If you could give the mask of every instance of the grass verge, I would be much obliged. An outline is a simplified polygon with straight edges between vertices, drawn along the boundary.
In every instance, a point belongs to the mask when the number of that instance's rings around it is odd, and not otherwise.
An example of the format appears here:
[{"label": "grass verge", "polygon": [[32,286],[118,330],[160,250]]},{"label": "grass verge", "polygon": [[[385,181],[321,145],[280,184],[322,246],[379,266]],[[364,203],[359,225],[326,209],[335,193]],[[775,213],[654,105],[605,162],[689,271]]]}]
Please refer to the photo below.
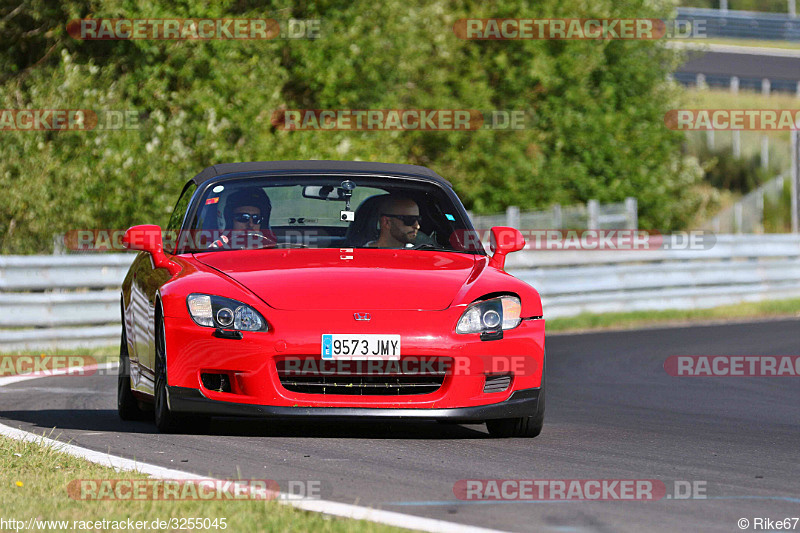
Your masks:
[{"label": "grass verge", "polygon": [[672,42],[693,43],[691,44],[707,45],[714,44],[736,46],[764,48],[770,48],[796,50],[800,50],[800,43],[791,41],[769,40],[745,39],[721,38],[698,38],[696,39],[672,39]]},{"label": "grass verge", "polygon": [[617,330],[689,324],[699,321],[713,321],[796,317],[800,316],[800,298],[759,302],[751,302],[705,309],[683,310],[642,311],[598,314],[586,313],[572,317],[549,319],[546,324],[547,332],[576,332],[600,330]]},{"label": "grass verge", "polygon": [[[217,518],[218,527],[202,529],[206,531],[252,531],[285,532],[300,531],[356,533],[367,532],[399,532],[407,530],[359,520],[342,519],[300,510],[272,501],[237,501],[213,500],[191,501],[89,501],[70,498],[67,487],[72,480],[145,479],[146,475],[128,472],[119,472],[64,453],[50,446],[0,437],[0,516],[7,522],[0,525],[0,531],[14,531],[15,527],[9,527],[8,520],[20,520],[26,522],[32,518],[44,521],[68,521],[68,525],[56,524],[38,529],[54,531],[74,530],[74,521],[141,521],[150,524],[156,519],[167,521],[171,519],[210,518],[209,526]],[[147,528],[143,531],[172,531],[172,527],[160,528]],[[116,530],[109,527],[91,529],[109,531]],[[221,518],[225,518],[226,528],[220,527]]]}]

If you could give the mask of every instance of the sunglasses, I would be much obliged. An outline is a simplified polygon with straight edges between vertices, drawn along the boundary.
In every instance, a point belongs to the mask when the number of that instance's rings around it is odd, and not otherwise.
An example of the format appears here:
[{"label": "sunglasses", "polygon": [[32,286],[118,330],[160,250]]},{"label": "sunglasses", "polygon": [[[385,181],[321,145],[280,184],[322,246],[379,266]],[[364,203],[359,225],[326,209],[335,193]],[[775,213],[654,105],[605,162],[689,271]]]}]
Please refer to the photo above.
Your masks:
[{"label": "sunglasses", "polygon": [[241,223],[247,223],[252,219],[253,224],[259,224],[263,221],[263,217],[260,215],[245,213],[239,213],[233,215],[234,220]]},{"label": "sunglasses", "polygon": [[421,223],[422,217],[418,215],[404,215],[388,214],[384,213],[383,216],[385,216],[400,219],[404,225],[408,226],[412,226],[417,223]]}]

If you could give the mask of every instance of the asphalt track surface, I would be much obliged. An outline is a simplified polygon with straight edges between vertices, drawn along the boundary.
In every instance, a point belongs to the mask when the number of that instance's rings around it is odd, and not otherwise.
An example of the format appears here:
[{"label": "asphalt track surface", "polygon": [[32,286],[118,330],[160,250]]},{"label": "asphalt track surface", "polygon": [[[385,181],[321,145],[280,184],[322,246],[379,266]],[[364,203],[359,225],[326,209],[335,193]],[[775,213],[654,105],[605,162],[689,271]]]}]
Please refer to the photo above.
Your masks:
[{"label": "asphalt track surface", "polygon": [[800,57],[778,57],[739,53],[708,52],[688,51],[687,56],[687,61],[676,71],[684,73],[729,76],[737,76],[741,78],[747,78],[800,81]]},{"label": "asphalt track surface", "polygon": [[[149,422],[120,422],[115,411],[115,378],[109,375],[49,377],[0,387],[0,423],[40,433],[56,426],[53,436],[90,449],[203,475],[279,480],[282,490],[286,480],[321,480],[322,498],[508,531],[739,531],[737,520],[758,517],[775,519],[800,516],[800,377],[670,377],[662,366],[669,355],[798,355],[799,320],[555,336],[547,339],[548,365],[547,416],[543,433],[535,439],[491,439],[481,425],[442,425],[431,422],[260,422],[215,419],[208,435],[160,435]],[[705,482],[705,499],[664,499],[653,501],[466,502],[454,497],[453,484],[460,479],[656,479],[664,481],[671,496],[675,480]]]}]

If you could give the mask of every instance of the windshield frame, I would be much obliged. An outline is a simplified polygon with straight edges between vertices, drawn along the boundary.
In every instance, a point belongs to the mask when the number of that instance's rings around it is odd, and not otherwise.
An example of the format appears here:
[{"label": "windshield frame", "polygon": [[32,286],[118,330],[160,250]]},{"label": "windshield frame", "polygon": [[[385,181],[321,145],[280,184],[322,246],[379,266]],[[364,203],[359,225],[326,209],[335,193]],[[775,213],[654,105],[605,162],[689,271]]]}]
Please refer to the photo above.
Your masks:
[{"label": "windshield frame", "polygon": [[[443,193],[451,203],[456,213],[463,222],[464,232],[475,232],[472,222],[460,199],[452,188],[444,185],[437,180],[414,174],[341,171],[319,171],[299,170],[293,171],[282,170],[273,172],[257,171],[239,172],[221,175],[205,181],[195,190],[181,226],[181,232],[190,231],[201,206],[201,201],[209,189],[228,182],[249,179],[256,180],[268,180],[277,186],[282,182],[295,185],[300,184],[298,180],[306,180],[310,181],[329,178],[344,179],[364,179],[388,182],[393,181],[400,185],[404,182],[414,182],[424,184],[435,188]],[[488,256],[481,243],[475,250],[466,250],[435,248],[422,248],[420,250]],[[176,242],[175,254],[183,254],[204,253],[210,251],[187,248],[180,248]],[[277,248],[262,248],[262,250],[274,250]]]}]

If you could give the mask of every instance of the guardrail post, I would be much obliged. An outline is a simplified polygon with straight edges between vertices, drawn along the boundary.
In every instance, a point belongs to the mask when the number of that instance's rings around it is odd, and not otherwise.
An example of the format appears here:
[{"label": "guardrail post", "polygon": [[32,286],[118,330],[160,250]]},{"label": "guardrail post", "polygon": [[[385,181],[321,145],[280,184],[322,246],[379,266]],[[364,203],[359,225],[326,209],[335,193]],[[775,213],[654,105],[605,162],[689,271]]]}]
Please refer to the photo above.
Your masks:
[{"label": "guardrail post", "polygon": [[706,129],[707,144],[708,148],[712,150],[716,149],[715,148],[715,130],[711,129],[707,130]]},{"label": "guardrail post", "polygon": [[696,76],[696,88],[698,89],[702,89],[706,88],[706,78],[704,74],[699,72]]},{"label": "guardrail post", "polygon": [[53,239],[53,255],[65,255],[66,251],[64,240],[64,234],[54,234]]},{"label": "guardrail post", "polygon": [[800,81],[797,82],[796,93],[796,97],[800,98]]},{"label": "guardrail post", "polygon": [[761,167],[766,170],[769,166],[769,138],[767,135],[763,135],[761,139]]},{"label": "guardrail post", "polygon": [[791,130],[791,178],[791,219],[792,233],[798,233],[798,190],[800,190],[798,183],[800,171],[800,144],[797,130]]},{"label": "guardrail post", "polygon": [[741,202],[737,202],[734,206],[734,233],[738,234],[742,233],[743,206]]},{"label": "guardrail post", "polygon": [[552,212],[553,222],[553,229],[562,229],[563,221],[562,208],[560,204],[555,204],[552,209],[553,213]]},{"label": "guardrail post", "polygon": [[519,229],[520,221],[520,210],[518,206],[508,206],[506,210],[506,224],[507,226]]},{"label": "guardrail post", "polygon": [[633,197],[626,197],[625,202],[625,206],[627,214],[627,229],[635,230],[638,229],[638,202],[637,198]]},{"label": "guardrail post", "polygon": [[738,76],[732,76],[730,80],[730,89],[731,93],[736,94],[740,91],[739,90],[740,81]]},{"label": "guardrail post", "polygon": [[741,130],[732,130],[732,144],[733,156],[737,158],[741,156]]},{"label": "guardrail post", "polygon": [[769,79],[767,78],[763,78],[762,80],[761,87],[761,91],[763,96],[769,96],[771,91],[771,83]]},{"label": "guardrail post", "polygon": [[599,209],[599,202],[595,199],[590,199],[587,204],[588,219],[587,224],[587,229],[594,230],[598,229]]},{"label": "guardrail post", "polygon": [[727,11],[728,9],[728,1],[726,0],[720,0],[720,11]]},{"label": "guardrail post", "polygon": [[796,17],[796,7],[795,0],[788,0],[788,11],[789,17],[794,18]]}]

